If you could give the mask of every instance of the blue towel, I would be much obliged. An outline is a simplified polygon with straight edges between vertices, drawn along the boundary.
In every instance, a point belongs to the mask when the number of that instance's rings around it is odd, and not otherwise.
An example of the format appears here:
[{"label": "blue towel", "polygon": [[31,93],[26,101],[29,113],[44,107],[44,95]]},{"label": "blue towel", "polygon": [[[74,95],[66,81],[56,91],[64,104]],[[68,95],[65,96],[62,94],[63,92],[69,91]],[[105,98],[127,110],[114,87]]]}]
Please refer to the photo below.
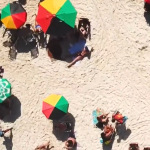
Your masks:
[{"label": "blue towel", "polygon": [[80,40],[79,42],[74,44],[69,50],[69,53],[72,55],[74,55],[80,52],[84,49],[86,42],[85,40]]},{"label": "blue towel", "polygon": [[95,109],[92,113],[93,120],[93,124],[96,125],[98,122],[97,117],[103,114],[100,112],[98,113]]}]

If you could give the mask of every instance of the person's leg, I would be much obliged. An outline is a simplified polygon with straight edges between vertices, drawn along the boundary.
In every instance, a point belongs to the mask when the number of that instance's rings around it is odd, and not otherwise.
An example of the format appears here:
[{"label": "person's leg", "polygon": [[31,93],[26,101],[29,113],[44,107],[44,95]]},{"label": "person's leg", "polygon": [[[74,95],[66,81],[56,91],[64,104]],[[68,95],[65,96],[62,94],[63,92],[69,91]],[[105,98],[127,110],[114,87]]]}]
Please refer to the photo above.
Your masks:
[{"label": "person's leg", "polygon": [[68,65],[68,69],[69,68],[73,65],[78,61],[83,59],[83,57],[82,56],[78,56]]},{"label": "person's leg", "polygon": [[9,129],[7,129],[2,131],[4,134],[13,129],[11,128]]}]

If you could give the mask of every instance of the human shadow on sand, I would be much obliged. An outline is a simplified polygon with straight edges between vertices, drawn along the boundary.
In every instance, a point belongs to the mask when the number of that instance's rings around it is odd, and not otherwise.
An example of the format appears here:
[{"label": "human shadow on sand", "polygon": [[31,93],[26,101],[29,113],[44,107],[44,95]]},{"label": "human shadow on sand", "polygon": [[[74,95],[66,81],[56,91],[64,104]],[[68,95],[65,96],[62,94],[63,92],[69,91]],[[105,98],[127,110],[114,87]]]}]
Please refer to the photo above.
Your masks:
[{"label": "human shadow on sand", "polygon": [[7,150],[12,150],[13,145],[12,141],[13,135],[11,130],[10,137],[5,137],[4,135],[4,140],[3,145],[5,145],[6,149]]},{"label": "human shadow on sand", "polygon": [[150,25],[150,12],[144,12],[144,16],[148,25]]},{"label": "human shadow on sand", "polygon": [[122,141],[120,140],[125,140],[130,136],[131,132],[131,130],[127,128],[126,129],[126,124],[122,124],[124,125],[117,126],[116,130],[117,128],[117,133],[118,137],[117,142],[119,143]]},{"label": "human shadow on sand", "polygon": [[9,122],[14,123],[21,115],[21,104],[19,100],[16,96],[12,95],[10,98],[11,102],[10,111],[11,109],[11,114],[10,114],[3,119],[4,122]]},{"label": "human shadow on sand", "polygon": [[[59,122],[57,121],[53,121],[53,134],[55,135],[57,139],[64,142],[65,141],[66,141],[69,136],[70,132],[64,132],[56,131],[54,127],[55,123]],[[58,121],[60,122],[64,122],[62,121],[66,122],[64,121],[69,122],[70,122],[72,127],[72,132],[74,132],[75,122],[75,118],[74,117],[71,113],[67,113],[66,116],[65,116],[60,120]]]}]

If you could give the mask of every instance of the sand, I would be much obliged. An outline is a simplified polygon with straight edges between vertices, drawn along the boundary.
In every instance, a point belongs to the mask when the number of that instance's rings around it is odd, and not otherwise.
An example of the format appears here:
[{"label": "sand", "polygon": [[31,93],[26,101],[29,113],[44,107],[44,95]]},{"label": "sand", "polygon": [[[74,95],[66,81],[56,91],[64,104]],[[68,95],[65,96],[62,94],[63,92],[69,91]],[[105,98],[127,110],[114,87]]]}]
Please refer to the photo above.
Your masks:
[{"label": "sand", "polygon": [[[150,58],[149,60],[150,52],[150,28],[144,16],[143,1],[137,0],[85,0],[71,0],[78,12],[78,17],[88,17],[91,21],[91,26],[92,40],[87,42],[89,46],[94,47],[95,51],[93,52],[90,61],[86,57],[83,61],[69,69],[66,67],[67,63],[59,61],[51,62],[47,55],[45,50],[41,48],[39,57],[35,60],[31,60],[30,53],[18,53],[16,61],[12,62],[8,59],[8,48],[4,48],[1,43],[8,38],[0,36],[0,63],[5,69],[4,77],[10,81],[13,87],[12,92],[17,98],[17,108],[13,111],[16,115],[11,122],[1,122],[2,128],[13,127],[13,140],[0,138],[0,150],[32,150],[38,145],[50,140],[54,150],[62,150],[64,145],[64,138],[61,140],[52,133],[52,122],[46,119],[41,110],[42,104],[42,100],[51,94],[54,93],[63,95],[70,103],[69,112],[71,117],[69,119],[75,120],[75,128],[78,145],[77,149],[86,150],[103,150],[102,145],[100,143],[100,136],[101,130],[93,127],[92,120],[92,112],[95,108],[100,107],[111,114],[113,110],[119,110],[129,118],[126,125],[127,131],[122,130],[122,140],[118,142],[118,135],[115,139],[112,148],[105,148],[105,150],[127,150],[128,146],[130,142],[138,142],[142,150],[145,145],[150,145],[149,125],[150,121],[149,117],[150,101]],[[28,23],[33,23],[35,18],[34,14],[36,13],[38,0],[27,0],[25,7],[28,13]],[[0,8],[2,8],[11,0],[0,0]],[[0,29],[1,35],[3,31]],[[11,141],[13,145],[11,148]]]}]

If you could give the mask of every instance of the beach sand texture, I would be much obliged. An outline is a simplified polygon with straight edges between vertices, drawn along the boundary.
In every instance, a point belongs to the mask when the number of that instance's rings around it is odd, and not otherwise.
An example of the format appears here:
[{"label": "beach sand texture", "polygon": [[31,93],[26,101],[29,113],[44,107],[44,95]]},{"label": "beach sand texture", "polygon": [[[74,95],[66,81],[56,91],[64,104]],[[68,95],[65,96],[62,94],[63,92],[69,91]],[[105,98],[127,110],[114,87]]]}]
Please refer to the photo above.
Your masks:
[{"label": "beach sand texture", "polygon": [[[130,142],[138,142],[141,148],[145,145],[150,145],[150,117],[149,119],[150,100],[150,28],[144,16],[143,1],[137,0],[85,0],[71,0],[78,13],[78,17],[88,17],[91,21],[91,28],[92,38],[88,45],[94,47],[95,51],[93,52],[90,61],[86,58],[79,64],[69,69],[66,67],[67,63],[59,61],[50,62],[44,49],[40,49],[40,54],[37,59],[31,60],[30,53],[18,53],[16,61],[12,62],[8,59],[8,48],[2,47],[2,42],[6,40],[7,36],[4,38],[0,37],[0,65],[4,66],[5,72],[4,77],[11,81],[13,94],[17,97],[16,102],[16,107],[13,112],[15,116],[11,118],[11,122],[1,122],[1,126],[5,129],[9,127],[13,126],[13,137],[12,141],[7,138],[3,145],[4,138],[0,138],[0,150],[32,150],[38,145],[50,140],[54,150],[62,150],[64,145],[65,138],[59,141],[59,135],[55,136],[52,132],[52,122],[46,119],[41,110],[42,104],[42,100],[51,94],[54,93],[63,95],[70,103],[69,111],[71,119],[75,121],[75,128],[77,141],[79,145],[77,149],[86,150],[102,150],[102,146],[100,143],[100,136],[101,130],[93,127],[92,120],[92,112],[95,108],[100,107],[110,113],[114,110],[119,110],[129,118],[126,125],[127,131],[122,131],[120,143],[117,135],[113,144],[112,150],[127,150]],[[28,13],[28,23],[34,23],[35,14],[37,9],[38,0],[27,0],[25,7]],[[0,0],[0,8],[2,8],[11,0]],[[109,150],[112,148],[105,148],[105,150]],[[14,144],[11,149],[11,142]],[[0,29],[1,36],[3,31]]]}]

